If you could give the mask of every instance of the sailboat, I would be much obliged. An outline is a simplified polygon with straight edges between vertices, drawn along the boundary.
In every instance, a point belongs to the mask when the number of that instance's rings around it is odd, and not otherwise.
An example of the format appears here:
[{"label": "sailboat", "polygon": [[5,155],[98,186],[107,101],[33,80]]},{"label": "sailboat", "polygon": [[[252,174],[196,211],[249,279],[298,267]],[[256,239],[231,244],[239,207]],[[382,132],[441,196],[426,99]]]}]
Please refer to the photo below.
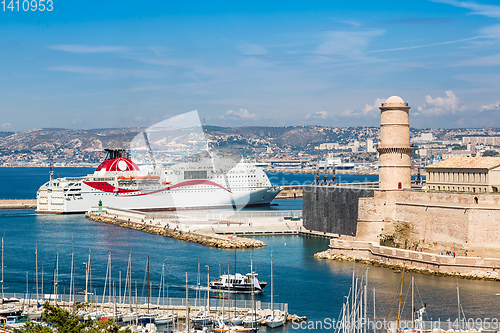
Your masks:
[{"label": "sailboat", "polygon": [[284,314],[282,315],[275,315],[274,308],[274,293],[273,286],[274,288],[273,277],[273,258],[271,253],[271,308],[272,314],[266,318],[266,323],[268,327],[273,328],[283,326],[285,319]]},{"label": "sailboat", "polygon": [[[255,284],[252,284],[252,301],[254,305],[253,309],[249,311],[243,321],[243,325],[245,326],[249,326],[253,328],[257,328],[260,324],[261,323],[261,319],[255,308],[255,291],[256,287]],[[253,274],[253,256],[251,256],[251,274]]]},{"label": "sailboat", "polygon": [[[168,325],[173,324],[173,322],[177,320],[177,315],[171,312],[172,313],[164,313],[155,319],[156,324],[159,325]],[[161,296],[162,301],[163,309],[165,308],[165,302],[164,298],[165,294],[165,263],[163,260],[162,270],[162,274],[161,278],[159,295],[157,305],[158,308],[159,306],[159,302]],[[168,280],[167,283],[167,303],[169,303],[168,290]]]},{"label": "sailboat", "polygon": [[2,237],[1,258],[1,277],[2,299],[2,308],[0,311],[0,316],[17,316],[21,314],[22,313],[22,309],[18,308],[4,308],[3,305],[5,303],[14,302],[18,301],[14,299],[7,300],[5,297],[4,292],[4,237]]},{"label": "sailboat", "polygon": [[209,270],[209,266],[207,264],[207,291],[206,306],[204,310],[200,305],[200,309],[197,315],[192,319],[193,325],[209,325],[213,323],[213,319],[211,314],[210,311],[210,307],[209,303],[210,299],[210,291],[209,284],[210,286]]}]

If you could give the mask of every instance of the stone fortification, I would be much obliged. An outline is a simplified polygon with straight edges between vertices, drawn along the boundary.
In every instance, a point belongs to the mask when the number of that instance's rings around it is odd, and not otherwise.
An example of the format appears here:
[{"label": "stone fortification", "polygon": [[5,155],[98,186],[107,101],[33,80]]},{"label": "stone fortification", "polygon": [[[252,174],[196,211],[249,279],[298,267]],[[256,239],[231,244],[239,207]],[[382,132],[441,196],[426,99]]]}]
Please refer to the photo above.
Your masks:
[{"label": "stone fortification", "polygon": [[303,206],[303,225],[305,229],[344,235],[355,235],[358,215],[358,198],[373,197],[373,189],[357,187],[335,186],[311,186],[304,189]]},{"label": "stone fortification", "polygon": [[364,262],[384,267],[396,269],[400,269],[404,267],[408,270],[432,275],[453,276],[477,279],[500,280],[500,259],[496,258],[482,258],[434,254],[407,250],[381,246],[370,242],[355,241],[332,239],[330,243],[330,249],[316,254],[315,257],[322,259],[345,260],[349,261]]},{"label": "stone fortification", "polygon": [[[463,255],[478,256],[500,257],[500,195],[484,193],[480,194],[463,193],[430,192],[411,190],[384,191],[375,191],[373,198],[360,198],[359,205],[356,240],[376,242],[385,241],[389,245],[410,249],[439,253],[450,251]],[[407,230],[402,233],[397,230],[405,229],[405,225]],[[390,244],[391,238],[396,241]]]}]

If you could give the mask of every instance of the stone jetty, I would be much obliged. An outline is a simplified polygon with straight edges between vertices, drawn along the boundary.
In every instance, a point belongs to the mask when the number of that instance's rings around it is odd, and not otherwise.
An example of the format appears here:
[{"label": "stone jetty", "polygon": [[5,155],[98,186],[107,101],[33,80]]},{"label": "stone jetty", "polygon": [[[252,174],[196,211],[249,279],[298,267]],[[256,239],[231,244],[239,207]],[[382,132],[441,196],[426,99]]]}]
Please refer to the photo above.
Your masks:
[{"label": "stone jetty", "polygon": [[36,208],[36,199],[14,199],[10,200],[0,200],[0,209],[32,209]]},{"label": "stone jetty", "polygon": [[183,231],[179,229],[156,225],[146,222],[134,222],[117,218],[117,216],[111,216],[101,213],[92,212],[92,213],[86,215],[89,219],[100,222],[112,224],[127,228],[144,231],[150,233],[201,244],[207,246],[225,249],[248,248],[258,248],[267,246],[264,242],[255,239],[230,236],[221,236],[213,234],[208,234],[189,231]]}]

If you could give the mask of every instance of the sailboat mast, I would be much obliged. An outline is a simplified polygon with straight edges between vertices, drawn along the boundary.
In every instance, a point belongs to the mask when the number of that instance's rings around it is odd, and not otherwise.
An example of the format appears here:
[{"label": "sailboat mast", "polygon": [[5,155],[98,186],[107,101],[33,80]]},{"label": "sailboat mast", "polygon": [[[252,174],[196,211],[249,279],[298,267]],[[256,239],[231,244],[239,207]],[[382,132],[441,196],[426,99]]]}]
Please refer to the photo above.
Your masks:
[{"label": "sailboat mast", "polygon": [[461,318],[460,303],[460,299],[459,292],[458,281],[457,284],[457,295],[458,317],[458,321],[460,332],[462,331]]},{"label": "sailboat mast", "polygon": [[403,265],[402,277],[400,290],[399,301],[398,314],[397,325],[396,329],[399,331],[400,320],[401,312],[401,305],[402,299],[403,285],[405,268]]},{"label": "sailboat mast", "polygon": [[368,276],[368,272],[369,268],[367,266],[366,270],[366,274],[364,288],[364,324],[364,328],[363,332],[366,333],[367,333],[367,302],[368,304],[367,297],[367,290]]},{"label": "sailboat mast", "polygon": [[[70,290],[69,295],[70,293],[70,297],[69,301],[71,302],[71,297],[73,296],[74,280],[74,241],[73,239],[72,252],[72,257],[70,279]],[[74,299],[73,300],[74,302]]]},{"label": "sailboat mast", "polygon": [[188,275],[186,271],[186,325],[185,323],[186,329],[186,333],[190,332],[189,331],[189,304],[188,287]]},{"label": "sailboat mast", "polygon": [[89,279],[89,283],[91,294],[92,297],[92,287],[93,289],[92,282],[92,275],[91,258],[91,246],[89,246],[89,252],[88,265]]},{"label": "sailboat mast", "polygon": [[149,267],[149,254],[147,257],[147,275],[148,291],[148,304],[147,313],[149,313],[150,309],[150,284]]},{"label": "sailboat mast", "polygon": [[[200,266],[200,260],[198,260],[198,270],[197,281],[197,285],[195,297],[195,307],[197,307],[198,298],[199,299],[201,299],[201,283]],[[201,305],[201,300],[200,302],[200,307]]]},{"label": "sailboat mast", "polygon": [[5,297],[4,296],[4,237],[2,237],[2,246],[1,253],[2,259],[1,257],[2,265],[1,273],[2,291],[2,305]]},{"label": "sailboat mast", "polygon": [[411,305],[412,311],[412,327],[416,327],[414,325],[414,315],[415,311],[414,304],[414,276],[412,276],[411,284],[412,292],[412,307]]},{"label": "sailboat mast", "polygon": [[251,273],[252,283],[251,281],[252,287],[252,296],[253,306],[252,317],[253,315],[252,322],[252,328],[254,328],[255,320],[256,305],[255,302],[255,286],[253,272],[253,255],[251,255]]},{"label": "sailboat mast", "polygon": [[271,253],[271,310],[274,316],[274,283],[273,266],[273,257]]},{"label": "sailboat mast", "polygon": [[209,270],[209,267],[210,266],[206,265],[207,269],[207,299],[206,303],[207,311],[210,311],[209,297],[210,287]]},{"label": "sailboat mast", "polygon": [[36,286],[36,294],[37,304],[38,306],[39,294],[38,277],[38,255],[37,248],[36,246],[35,252],[36,270],[35,274],[36,274],[35,282]]},{"label": "sailboat mast", "polygon": [[55,285],[55,296],[56,296],[55,300],[55,304],[57,305],[58,295],[58,274],[59,264],[58,266],[59,258],[59,251],[57,248],[56,257],[56,268]]}]

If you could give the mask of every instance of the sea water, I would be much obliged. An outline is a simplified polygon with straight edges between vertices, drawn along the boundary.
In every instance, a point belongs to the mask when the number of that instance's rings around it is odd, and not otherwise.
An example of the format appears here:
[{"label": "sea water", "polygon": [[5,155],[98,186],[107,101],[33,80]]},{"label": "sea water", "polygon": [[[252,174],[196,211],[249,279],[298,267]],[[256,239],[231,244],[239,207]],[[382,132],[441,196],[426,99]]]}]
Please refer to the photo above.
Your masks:
[{"label": "sea water", "polygon": [[[359,277],[369,268],[368,299],[368,315],[373,316],[373,290],[374,288],[377,319],[396,319],[402,273],[393,270],[356,263],[315,259],[314,254],[328,248],[328,240],[299,236],[279,236],[257,237],[269,246],[263,248],[239,250],[223,250],[88,220],[82,215],[51,215],[35,214],[33,210],[0,210],[0,231],[4,239],[4,291],[8,293],[26,291],[28,278],[28,288],[33,293],[35,277],[35,247],[38,251],[39,283],[40,289],[43,269],[44,294],[53,293],[53,278],[56,265],[56,251],[59,250],[59,293],[69,294],[72,250],[74,241],[75,255],[75,292],[81,294],[85,288],[85,266],[91,249],[92,267],[92,290],[101,301],[109,253],[112,261],[112,279],[117,286],[124,286],[129,253],[132,257],[132,281],[137,281],[139,297],[147,295],[147,289],[145,284],[147,255],[150,259],[151,296],[158,296],[162,266],[165,262],[170,297],[185,297],[185,274],[188,274],[191,301],[193,302],[198,275],[198,261],[201,267],[200,280],[205,284],[209,265],[210,279],[217,278],[220,264],[222,274],[226,272],[228,264],[233,273],[236,258],[236,271],[243,274],[250,272],[250,260],[253,256],[254,268],[260,278],[270,283],[270,264],[271,252],[274,259],[274,280],[275,302],[288,304],[289,313],[308,317],[308,322],[300,327],[290,324],[285,327],[268,331],[326,331],[327,324],[337,319],[352,282],[353,272]],[[415,277],[415,297],[417,309],[426,304],[427,310],[426,320],[454,320],[458,317],[457,285],[459,289],[461,304],[467,319],[482,320],[498,318],[500,283],[406,273],[403,288],[403,318],[411,318],[411,292],[409,288],[410,275]],[[12,192],[19,198],[34,198],[33,192],[48,178],[42,168],[1,168],[2,192],[2,198],[13,198]],[[271,209],[293,209],[301,207],[301,199],[278,200],[278,206]],[[66,168],[56,169],[55,175],[75,176],[93,172]],[[270,302],[270,284],[255,299]],[[296,181],[305,181],[315,177],[309,173],[289,176],[301,178]],[[250,295],[237,295],[238,299],[250,299]],[[283,180],[287,176],[277,175]]]}]

